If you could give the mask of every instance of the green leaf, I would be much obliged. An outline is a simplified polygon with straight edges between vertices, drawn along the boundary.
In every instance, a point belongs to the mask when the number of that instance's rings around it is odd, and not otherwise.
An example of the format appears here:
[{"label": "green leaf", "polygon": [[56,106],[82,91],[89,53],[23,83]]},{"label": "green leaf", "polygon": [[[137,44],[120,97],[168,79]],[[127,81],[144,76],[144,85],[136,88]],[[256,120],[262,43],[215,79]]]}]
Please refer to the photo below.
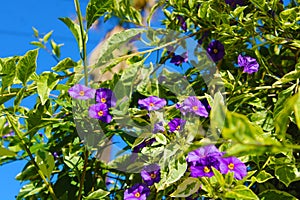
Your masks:
[{"label": "green leaf", "polygon": [[37,81],[37,91],[39,96],[41,100],[41,104],[44,105],[48,99],[50,93],[57,84],[59,80],[57,79],[55,74],[46,72],[42,74]]},{"label": "green leaf", "polygon": [[15,179],[20,181],[33,180],[37,178],[38,176],[39,178],[38,172],[34,166],[34,165],[30,164],[32,165],[27,165],[20,173],[16,175]]},{"label": "green leaf", "polygon": [[220,92],[217,92],[214,96],[213,104],[211,107],[210,115],[211,125],[212,139],[214,140],[218,139],[220,134],[219,130],[222,130],[225,123],[226,114],[226,109],[223,96],[222,95]]},{"label": "green leaf", "polygon": [[297,125],[300,130],[300,93],[298,93],[293,96],[289,98],[284,102],[282,110],[275,116],[274,117],[274,124],[276,129],[275,133],[281,138],[285,136],[288,126],[289,122],[289,118],[293,111],[294,111],[295,116]]},{"label": "green leaf", "polygon": [[27,87],[22,87],[24,88],[21,88],[18,92],[14,101],[14,111],[16,111],[18,109],[19,105],[21,102],[25,94],[26,88]]},{"label": "green leaf", "polygon": [[264,8],[266,1],[264,0],[250,0],[253,4],[259,8],[261,9],[259,10],[264,10]]},{"label": "green leaf", "polygon": [[282,166],[276,166],[275,169],[275,175],[277,179],[286,185],[287,188],[291,182],[295,181],[297,177],[296,172],[297,174],[297,168],[295,166],[291,166],[286,165]]},{"label": "green leaf", "polygon": [[227,110],[225,124],[223,128],[222,133],[223,137],[227,139],[232,139],[232,140],[242,144],[253,144],[253,145],[257,144],[272,145],[272,144],[280,145],[279,141],[277,144],[276,144],[274,140],[270,138],[270,136],[264,133],[261,127],[260,127],[253,123],[249,121],[247,117],[241,114],[236,113],[228,111]]},{"label": "green leaf", "polygon": [[300,78],[300,71],[296,70],[292,71],[284,75],[280,80],[276,81],[273,85],[278,85],[283,84],[296,80]]},{"label": "green leaf", "polygon": [[184,180],[181,184],[179,184],[176,190],[171,194],[169,195],[172,197],[187,197],[197,192],[199,189],[201,185],[201,182],[196,178],[188,177],[188,178]]},{"label": "green leaf", "polygon": [[217,182],[220,186],[224,186],[225,184],[225,180],[223,176],[220,171],[216,169],[213,167],[212,168],[212,169],[214,173],[214,179],[215,177]]},{"label": "green leaf", "polygon": [[261,200],[275,200],[273,199],[280,200],[297,200],[297,198],[286,192],[277,190],[266,190],[264,191],[257,196],[259,196]]},{"label": "green leaf", "polygon": [[43,186],[37,187],[36,187],[32,190],[23,196],[23,198],[29,197],[35,195],[35,194],[39,194],[41,191],[47,187],[46,184],[41,185]]},{"label": "green leaf", "polygon": [[63,71],[77,66],[77,63],[70,58],[66,58],[62,60],[56,65],[57,66],[50,68],[54,71]]},{"label": "green leaf", "polygon": [[145,29],[139,28],[132,28],[115,34],[106,40],[105,41],[102,45],[102,47],[98,53],[99,59],[97,62],[96,66],[98,66],[108,61],[111,57],[112,52],[116,49],[117,49],[123,44],[127,42],[135,36],[146,31]]},{"label": "green leaf", "polygon": [[157,185],[157,191],[162,190],[169,186],[177,181],[183,176],[187,169],[187,163],[184,157],[179,157],[179,158],[176,156],[169,160],[169,166],[168,164],[169,169],[169,173],[164,177],[164,180],[161,180]]},{"label": "green leaf", "polygon": [[30,44],[36,46],[40,48],[44,48],[43,49],[47,47],[42,43],[38,41],[33,41],[31,42],[30,43]]},{"label": "green leaf", "polygon": [[[69,28],[76,40],[78,44],[78,45],[81,53],[83,46],[83,39],[82,41],[83,36],[81,35],[80,26],[73,21],[69,18],[58,18],[63,22],[64,22],[67,27]],[[85,34],[84,36],[85,40],[84,42],[88,41],[87,40],[87,36],[85,32],[84,34]]]},{"label": "green leaf", "polygon": [[48,42],[48,41],[51,36],[53,32],[54,31],[52,31],[48,32],[48,33],[44,35],[43,40],[44,43]]},{"label": "green leaf", "polygon": [[113,5],[113,0],[107,0],[103,1],[95,0],[90,0],[88,4],[86,9],[86,13],[87,29],[89,29],[92,25],[99,17],[103,15],[107,12],[110,12]]},{"label": "green leaf", "polygon": [[13,59],[9,59],[2,63],[1,62],[2,68],[1,74],[2,73],[5,75],[2,78],[2,91],[13,84],[14,79],[16,75],[16,59],[12,58]]},{"label": "green leaf", "polygon": [[30,76],[35,72],[36,68],[36,61],[38,53],[38,49],[34,49],[36,50],[31,50],[29,51],[23,56],[21,58],[18,62],[17,67],[17,76],[18,78],[23,84],[25,86]]},{"label": "green leaf", "polygon": [[51,176],[51,174],[55,166],[53,155],[49,152],[43,150],[39,150],[36,155],[35,160],[43,174],[50,180]]},{"label": "green leaf", "polygon": [[253,178],[256,182],[261,183],[265,182],[270,179],[274,178],[274,176],[273,176],[269,173],[264,170],[260,171],[256,176],[252,176],[251,179]]},{"label": "green leaf", "polygon": [[254,192],[247,187],[243,185],[239,185],[237,186],[231,190],[225,193],[225,197],[228,198],[238,199],[249,200],[259,200],[259,199]]},{"label": "green leaf", "polygon": [[89,200],[93,200],[102,199],[110,194],[110,192],[100,189],[99,189],[95,191],[90,194],[86,197],[83,199]]},{"label": "green leaf", "polygon": [[164,134],[160,133],[156,133],[158,134],[155,134],[155,138],[158,143],[165,145],[167,144],[167,140]]},{"label": "green leaf", "polygon": [[289,97],[291,97],[293,93],[294,89],[296,85],[292,85],[292,86],[282,91],[278,94],[278,98],[274,108],[273,115],[274,118],[276,118],[279,113],[284,109],[285,103]]},{"label": "green leaf", "polygon": [[16,153],[6,148],[0,146],[0,154],[1,158],[3,156],[11,156],[9,157],[13,156],[16,156]]}]

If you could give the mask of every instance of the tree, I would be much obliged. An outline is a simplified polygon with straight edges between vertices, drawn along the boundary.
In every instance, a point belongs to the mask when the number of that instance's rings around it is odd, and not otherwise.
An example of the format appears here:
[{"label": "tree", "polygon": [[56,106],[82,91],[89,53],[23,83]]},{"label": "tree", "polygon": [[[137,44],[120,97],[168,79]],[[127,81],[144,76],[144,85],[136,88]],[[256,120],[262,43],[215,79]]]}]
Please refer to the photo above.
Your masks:
[{"label": "tree", "polygon": [[[201,1],[179,0],[157,1],[148,15],[147,25],[143,25],[142,14],[126,0],[116,1],[102,1],[90,0],[86,10],[85,25],[81,14],[79,2],[74,0],[79,24],[68,18],[61,18],[77,40],[81,60],[77,61],[65,58],[49,71],[39,74],[35,72],[37,55],[51,37],[51,32],[33,44],[40,48],[28,51],[25,55],[0,59],[1,87],[1,106],[0,129],[2,133],[0,152],[1,164],[21,159],[29,160],[16,179],[29,182],[20,191],[17,199],[170,199],[198,199],[202,198],[217,199],[299,199],[299,149],[300,107],[299,84],[299,28],[299,4],[293,0],[285,4],[278,0],[223,1],[219,0]],[[122,25],[130,24],[130,28],[113,35],[104,42],[97,61],[92,66],[88,65],[86,47],[88,31],[99,16],[108,20],[117,17]],[[122,62],[126,62],[127,67],[114,74],[112,78],[101,82],[91,80],[90,75],[101,66],[101,74]],[[119,150],[109,162],[99,159],[107,147]],[[160,28],[150,27],[156,12],[163,12],[165,17]],[[51,39],[52,55],[59,59],[60,46]],[[23,107],[21,103],[26,97],[35,99],[34,108]],[[116,57],[114,51],[123,46],[134,46],[134,51],[126,51]],[[39,37],[38,30],[34,34]]]}]

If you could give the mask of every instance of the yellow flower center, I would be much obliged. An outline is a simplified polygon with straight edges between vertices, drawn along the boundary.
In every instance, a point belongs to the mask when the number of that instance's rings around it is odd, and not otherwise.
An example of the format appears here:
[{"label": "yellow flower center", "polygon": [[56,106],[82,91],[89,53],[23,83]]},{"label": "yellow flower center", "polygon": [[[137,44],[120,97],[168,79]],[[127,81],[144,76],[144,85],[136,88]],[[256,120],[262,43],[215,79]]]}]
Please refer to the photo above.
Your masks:
[{"label": "yellow flower center", "polygon": [[149,106],[152,107],[154,106],[154,103],[149,103]]},{"label": "yellow flower center", "polygon": [[105,98],[101,98],[101,102],[104,103],[106,102],[106,99]]},{"label": "yellow flower center", "polygon": [[232,163],[231,162],[228,166],[229,169],[232,170],[234,169],[234,164]]},{"label": "yellow flower center", "polygon": [[207,173],[211,172],[210,171],[210,170],[206,165],[204,168],[204,172]]},{"label": "yellow flower center", "polygon": [[139,197],[141,196],[139,192],[136,192],[134,196],[138,198]]},{"label": "yellow flower center", "polygon": [[176,130],[181,130],[179,129],[181,128],[179,124],[176,128]]},{"label": "yellow flower center", "polygon": [[213,49],[213,51],[216,55],[218,53],[218,49]]},{"label": "yellow flower center", "polygon": [[195,111],[199,110],[198,109],[198,106],[194,106],[191,108]]},{"label": "yellow flower center", "polygon": [[152,173],[151,172],[150,176],[153,180],[154,179],[156,178],[156,174]]},{"label": "yellow flower center", "polygon": [[103,111],[99,111],[98,114],[100,117],[103,116],[104,112],[103,114]]},{"label": "yellow flower center", "polygon": [[85,92],[84,91],[80,91],[79,94],[80,96],[84,96],[85,94]]}]

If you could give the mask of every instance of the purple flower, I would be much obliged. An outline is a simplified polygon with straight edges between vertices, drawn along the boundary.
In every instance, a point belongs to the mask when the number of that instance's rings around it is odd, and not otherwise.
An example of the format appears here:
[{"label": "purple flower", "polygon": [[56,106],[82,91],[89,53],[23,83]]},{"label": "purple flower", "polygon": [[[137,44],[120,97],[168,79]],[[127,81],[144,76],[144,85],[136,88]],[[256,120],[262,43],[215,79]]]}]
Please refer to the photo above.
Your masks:
[{"label": "purple flower", "polygon": [[200,160],[205,158],[209,156],[217,157],[221,157],[224,153],[220,152],[214,145],[206,145],[208,146],[201,147],[195,150],[188,153],[187,162],[192,163],[192,164],[199,161]]},{"label": "purple flower", "polygon": [[187,30],[187,25],[185,21],[184,17],[183,17],[179,15],[178,14],[177,18],[182,29],[186,32]]},{"label": "purple flower", "polygon": [[182,65],[180,64],[184,63],[188,61],[188,53],[186,52],[180,55],[173,55],[170,61],[170,63],[172,63],[176,65],[177,66]]},{"label": "purple flower", "polygon": [[214,175],[213,170],[212,172],[212,167],[219,169],[220,161],[219,161],[221,157],[224,153],[220,152],[214,145],[206,145],[208,146],[201,147],[193,151],[189,152],[186,160],[187,160],[191,174],[192,177],[204,177],[202,176],[210,177]]},{"label": "purple flower", "polygon": [[235,179],[240,180],[244,178],[247,174],[247,169],[246,165],[237,158],[235,157],[229,157],[225,158],[222,158],[220,164],[220,172],[223,174],[225,174],[229,172],[234,172],[234,178],[237,178]]},{"label": "purple flower", "polygon": [[155,133],[164,132],[165,130],[165,126],[164,128],[163,122],[159,122],[155,124],[154,123],[154,127],[152,131],[155,135]]},{"label": "purple flower", "polygon": [[220,41],[216,40],[215,40],[211,42],[210,42],[207,48],[207,52],[213,61],[216,62],[220,60],[224,57],[225,53],[225,49],[223,45]]},{"label": "purple flower", "polygon": [[160,166],[156,164],[151,164],[144,167],[141,172],[141,176],[144,181],[148,186],[152,186],[154,183],[158,183],[159,182],[161,177],[160,176]]},{"label": "purple flower", "polygon": [[132,187],[125,190],[124,195],[124,200],[146,200],[150,193],[150,189],[147,186],[147,185],[140,183],[133,185]]},{"label": "purple flower", "polygon": [[77,84],[75,85],[68,90],[69,95],[73,98],[76,99],[86,100],[89,99],[94,98],[95,94],[95,92],[96,90],[85,86],[80,84]]},{"label": "purple flower", "polygon": [[3,135],[2,138],[5,139],[7,138],[15,135],[15,132],[12,130],[10,130],[9,133]]},{"label": "purple flower", "polygon": [[230,5],[232,8],[236,8],[236,4],[237,5],[243,6],[244,5],[244,1],[242,0],[225,0],[225,3]]},{"label": "purple flower", "polygon": [[99,103],[103,103],[107,104],[108,107],[114,107],[116,104],[116,99],[115,95],[112,90],[111,90],[107,88],[100,88],[96,90],[96,102]]},{"label": "purple flower", "polygon": [[201,177],[210,177],[214,176],[214,174],[212,170],[212,166],[213,167],[219,170],[219,168],[220,162],[218,157],[210,156],[206,156],[206,157],[201,159],[198,161],[193,164],[195,165],[190,166],[189,169],[191,173],[191,177],[196,177],[194,178]]},{"label": "purple flower", "polygon": [[107,105],[103,103],[96,103],[98,104],[94,104],[89,107],[89,116],[92,118],[98,119],[106,123],[110,123],[112,119],[112,117],[113,116],[109,115],[109,111]]},{"label": "purple flower", "polygon": [[187,115],[185,114],[190,113],[204,117],[208,117],[208,113],[204,105],[198,100],[196,96],[190,96],[184,100],[183,104],[179,106],[177,105],[176,104],[176,108],[179,108],[183,115]]},{"label": "purple flower", "polygon": [[251,74],[258,71],[259,67],[259,65],[256,60],[256,59],[249,56],[245,56],[239,55],[238,58],[238,64],[240,67],[244,67],[243,73],[244,72],[250,74]]},{"label": "purple flower", "polygon": [[139,100],[138,103],[142,108],[145,108],[149,111],[158,110],[160,109],[166,105],[166,100],[155,96],[151,96],[142,100]]},{"label": "purple flower", "polygon": [[53,154],[52,154],[54,158],[54,159],[58,159],[59,157],[58,153],[57,152],[53,152]]},{"label": "purple flower", "polygon": [[187,121],[180,118],[175,118],[171,120],[168,124],[170,132],[178,131],[182,131],[184,126],[186,122]]},{"label": "purple flower", "polygon": [[150,138],[152,139],[145,140],[141,143],[134,147],[132,151],[133,153],[137,153],[143,148],[154,143],[156,140],[155,138]]}]

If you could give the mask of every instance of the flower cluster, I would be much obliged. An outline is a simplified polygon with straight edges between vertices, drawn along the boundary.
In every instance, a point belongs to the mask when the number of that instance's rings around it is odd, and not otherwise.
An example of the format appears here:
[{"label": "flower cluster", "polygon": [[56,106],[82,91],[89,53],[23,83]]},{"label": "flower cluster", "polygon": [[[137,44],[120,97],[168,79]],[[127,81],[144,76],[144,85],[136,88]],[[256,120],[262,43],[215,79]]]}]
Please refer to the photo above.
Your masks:
[{"label": "flower cluster", "polygon": [[243,179],[247,174],[247,169],[245,164],[235,157],[222,157],[226,153],[220,151],[213,145],[208,145],[188,153],[187,160],[189,167],[190,172],[192,177],[211,177],[215,175],[212,170],[212,166],[213,167],[218,170],[223,174],[225,174],[229,172],[233,172],[236,179],[239,180]]},{"label": "flower cluster", "polygon": [[240,67],[244,67],[243,73],[244,72],[250,74],[251,74],[258,71],[259,67],[259,65],[256,60],[256,59],[249,56],[245,56],[239,55],[238,58],[238,64]]},{"label": "flower cluster", "polygon": [[126,189],[124,193],[124,200],[146,200],[149,195],[150,195],[150,191],[149,187],[153,185],[154,183],[158,183],[160,180],[161,179],[160,174],[160,166],[156,164],[149,164],[151,165],[144,166],[141,172],[141,176],[144,182],[145,183],[138,183],[134,185],[130,188]]},{"label": "flower cluster", "polygon": [[73,98],[75,99],[86,100],[90,99],[95,98],[96,104],[91,105],[88,110],[89,114],[90,117],[93,118],[98,119],[106,123],[110,123],[112,121],[112,117],[109,113],[109,108],[114,107],[116,104],[116,98],[114,94],[110,89],[106,88],[93,89],[86,86],[80,84],[76,84],[68,90],[69,95]]}]

